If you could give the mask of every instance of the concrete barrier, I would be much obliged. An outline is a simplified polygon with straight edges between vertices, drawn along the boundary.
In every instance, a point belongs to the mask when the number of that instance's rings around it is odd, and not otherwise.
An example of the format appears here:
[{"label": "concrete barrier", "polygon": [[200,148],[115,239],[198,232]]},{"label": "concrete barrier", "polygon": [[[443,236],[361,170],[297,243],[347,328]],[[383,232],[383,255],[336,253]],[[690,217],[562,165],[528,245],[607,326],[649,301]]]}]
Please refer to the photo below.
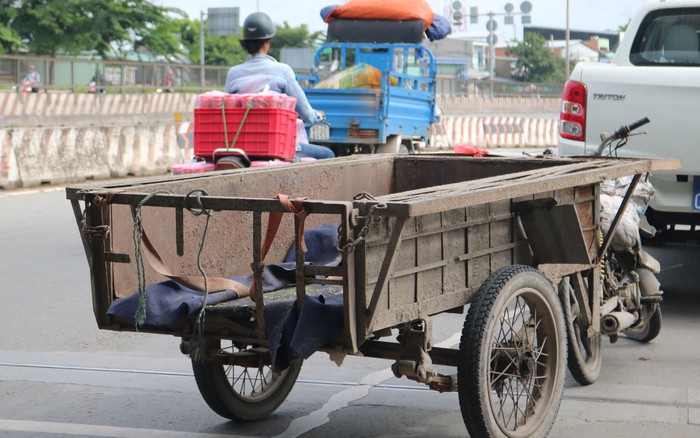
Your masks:
[{"label": "concrete barrier", "polygon": [[472,144],[483,148],[546,147],[557,146],[558,141],[557,122],[556,118],[534,118],[511,116],[476,116],[472,117],[444,116],[440,124],[433,129],[430,141],[430,145],[442,148],[452,147],[456,144]]},{"label": "concrete barrier", "polygon": [[561,107],[561,97],[534,98],[530,97],[481,97],[467,96],[437,95],[437,102],[443,114],[452,116],[481,115],[489,114],[496,115],[505,115],[510,114],[529,115],[558,114]]},{"label": "concrete barrier", "polygon": [[196,95],[185,93],[116,94],[104,94],[52,93],[31,93],[1,92],[0,97],[0,110],[2,127],[42,126],[57,125],[57,122],[68,121],[72,125],[92,122],[101,125],[110,118],[117,122],[123,118],[138,115],[149,117],[167,115],[172,121],[172,115],[179,112],[186,116],[191,114],[195,105]]},{"label": "concrete barrier", "polygon": [[137,176],[157,175],[167,173],[174,164],[186,162],[191,154],[178,145],[176,127],[172,124],[156,124],[149,126],[34,128],[20,128],[0,129],[0,188],[6,189],[38,186],[44,184],[59,184],[81,182],[90,179],[105,179],[132,175]]},{"label": "concrete barrier", "polygon": [[[58,184],[132,175],[142,176],[166,173],[175,164],[187,162],[193,154],[192,118],[196,95],[176,93],[125,94],[21,93],[0,92],[0,188],[32,187],[47,183]],[[483,148],[548,147],[557,145],[557,99],[493,99],[439,96],[444,115],[440,123],[433,126],[429,145],[441,148],[451,148],[455,145],[469,143]],[[182,115],[174,122],[176,112]]]}]

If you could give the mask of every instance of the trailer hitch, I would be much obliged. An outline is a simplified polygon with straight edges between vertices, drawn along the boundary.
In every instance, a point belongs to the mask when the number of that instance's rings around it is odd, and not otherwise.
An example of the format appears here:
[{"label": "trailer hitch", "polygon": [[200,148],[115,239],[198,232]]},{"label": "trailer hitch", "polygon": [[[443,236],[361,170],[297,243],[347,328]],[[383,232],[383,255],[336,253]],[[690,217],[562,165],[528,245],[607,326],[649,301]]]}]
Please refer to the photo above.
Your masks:
[{"label": "trailer hitch", "polygon": [[426,384],[432,389],[441,392],[450,392],[457,391],[457,375],[441,375],[434,370],[432,359],[429,352],[432,348],[432,320],[429,316],[425,318],[405,324],[399,330],[398,341],[403,347],[399,358],[392,366],[392,370],[397,378],[406,377],[412,380]]}]

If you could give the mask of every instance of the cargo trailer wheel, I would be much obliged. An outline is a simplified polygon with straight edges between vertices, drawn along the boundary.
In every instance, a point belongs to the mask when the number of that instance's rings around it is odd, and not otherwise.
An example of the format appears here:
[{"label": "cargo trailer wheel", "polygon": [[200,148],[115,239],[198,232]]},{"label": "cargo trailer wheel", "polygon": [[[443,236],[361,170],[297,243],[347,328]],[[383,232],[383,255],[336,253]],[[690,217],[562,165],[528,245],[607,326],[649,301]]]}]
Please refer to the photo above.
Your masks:
[{"label": "cargo trailer wheel", "polygon": [[492,274],[477,292],[469,308],[463,329],[458,366],[458,392],[461,412],[470,437],[545,437],[553,425],[561,402],[565,377],[566,337],[561,307],[555,288],[542,273],[531,267],[517,265],[500,269]]},{"label": "cargo trailer wheel", "polygon": [[398,135],[392,135],[387,138],[386,143],[378,145],[376,151],[377,153],[400,154],[409,154],[410,152],[409,148],[406,144],[402,142],[402,136]]},{"label": "cargo trailer wheel", "polygon": [[[223,364],[207,360],[192,360],[194,376],[201,394],[210,408],[223,417],[234,420],[249,421],[264,418],[276,410],[287,397],[295,383],[301,368],[302,359],[292,361],[289,368],[279,373],[273,372],[270,364],[265,362],[259,353],[251,352],[251,366],[236,366]],[[218,348],[229,353],[240,353],[246,350],[244,346],[238,347],[230,341],[208,340],[205,349]],[[226,343],[228,347],[221,347],[222,342]]]},{"label": "cargo trailer wheel", "polygon": [[[578,301],[568,278],[563,280],[560,286],[559,294],[563,309],[567,332],[568,360],[568,368],[575,380],[582,385],[590,385],[599,378],[602,367],[602,335],[599,330],[591,337],[587,337],[588,327],[584,325],[581,319],[581,304]],[[589,308],[593,308],[593,303],[589,302]]]}]

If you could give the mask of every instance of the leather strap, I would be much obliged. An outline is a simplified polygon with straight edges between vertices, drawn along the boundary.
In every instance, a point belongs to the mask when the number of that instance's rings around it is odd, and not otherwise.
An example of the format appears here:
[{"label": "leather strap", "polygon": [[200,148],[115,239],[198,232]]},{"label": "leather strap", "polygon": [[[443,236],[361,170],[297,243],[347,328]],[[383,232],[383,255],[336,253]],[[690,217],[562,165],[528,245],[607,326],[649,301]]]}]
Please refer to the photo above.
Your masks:
[{"label": "leather strap", "polygon": [[[144,229],[141,236],[142,244],[142,252],[151,267],[161,275],[171,279],[191,289],[202,292],[206,290],[213,291],[233,290],[240,299],[249,295],[249,288],[242,283],[225,277],[207,277],[206,286],[205,285],[204,277],[198,276],[187,276],[177,275],[171,272],[156,249],[152,244]],[[132,214],[135,218],[135,210],[132,206]]]},{"label": "leather strap", "polygon": [[[144,229],[142,235],[142,250],[148,262],[156,272],[181,284],[191,289],[199,291],[205,291],[204,278],[199,276],[185,276],[173,274],[164,262],[162,258],[150,241]],[[303,201],[308,198],[296,198],[291,201],[288,195],[279,194],[274,197],[279,200],[286,210],[301,218],[296,232],[296,243],[305,254],[307,250],[304,240],[304,230],[305,220],[309,213],[303,206]],[[240,298],[248,296],[255,301],[255,281],[248,287],[237,281],[222,277],[207,277],[207,286],[210,291],[233,290]],[[278,231],[284,212],[270,212],[267,227],[262,247],[261,263],[263,263]],[[132,206],[132,214],[135,218],[135,210]]]},{"label": "leather strap", "polygon": [[159,254],[148,238],[144,230],[142,237],[142,250],[144,255],[151,266],[155,270],[160,274],[173,280],[191,289],[203,292],[207,289],[211,292],[215,291],[232,290],[241,298],[248,296],[249,292],[249,288],[242,283],[225,277],[211,277],[207,276],[205,288],[205,277],[197,276],[185,276],[173,274],[164,262]]},{"label": "leather strap", "polygon": [[[301,218],[297,232],[297,238],[296,242],[305,254],[307,250],[303,236],[305,219],[309,213],[303,206],[303,201],[308,198],[296,198],[291,201],[288,195],[278,194],[274,199],[279,199],[281,204],[285,207],[286,210]],[[262,247],[261,263],[264,263],[267,254],[273,242],[278,230],[284,213],[282,212],[270,212],[267,227]],[[254,280],[250,286],[249,295],[252,300],[256,299],[255,284]]]}]

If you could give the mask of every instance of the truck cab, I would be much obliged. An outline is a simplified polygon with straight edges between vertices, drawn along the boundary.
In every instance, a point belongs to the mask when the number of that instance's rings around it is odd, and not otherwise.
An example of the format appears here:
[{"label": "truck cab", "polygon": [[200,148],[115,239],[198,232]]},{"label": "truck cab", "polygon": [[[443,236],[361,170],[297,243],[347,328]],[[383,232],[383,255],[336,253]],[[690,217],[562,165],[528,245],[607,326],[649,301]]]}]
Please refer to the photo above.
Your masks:
[{"label": "truck cab", "polygon": [[427,144],[436,115],[436,62],[431,50],[419,43],[387,40],[392,42],[342,41],[328,42],[317,50],[312,74],[299,79],[306,79],[308,85],[304,90],[312,107],[324,113],[328,123],[308,127],[308,142],[331,147],[339,156],[357,153],[407,153],[416,151],[419,147]]}]

